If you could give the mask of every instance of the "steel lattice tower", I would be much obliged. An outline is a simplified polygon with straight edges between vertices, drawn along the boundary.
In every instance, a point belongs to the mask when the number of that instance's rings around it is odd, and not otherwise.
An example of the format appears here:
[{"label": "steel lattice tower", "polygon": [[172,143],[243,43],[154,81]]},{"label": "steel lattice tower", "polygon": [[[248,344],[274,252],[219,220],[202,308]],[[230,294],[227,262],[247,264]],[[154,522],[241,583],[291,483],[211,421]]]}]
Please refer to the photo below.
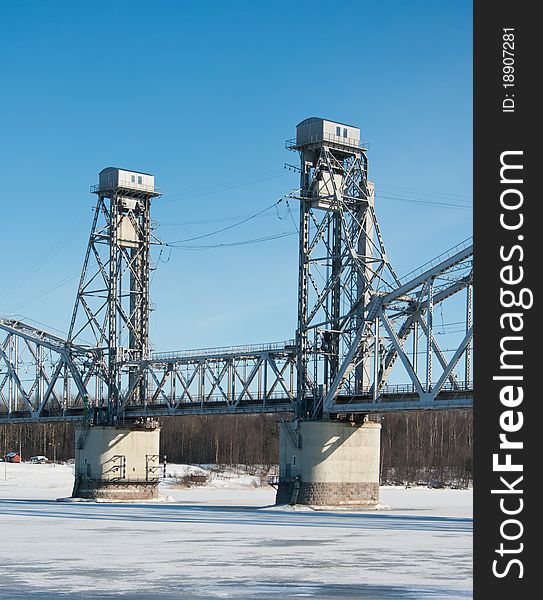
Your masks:
[{"label": "steel lattice tower", "polygon": [[[301,163],[300,190],[293,194],[300,201],[297,354],[298,377],[297,386],[297,418],[322,418],[323,399],[333,384],[340,366],[352,348],[355,334],[366,318],[365,309],[372,295],[391,288],[397,279],[387,260],[374,209],[373,185],[368,179],[367,149],[360,142],[360,131],[355,127],[311,117],[297,125],[297,138],[286,143],[288,148],[299,152]],[[368,330],[355,352],[347,381],[342,382],[343,393],[355,396],[371,383],[369,358],[375,345],[379,352],[379,333],[371,330],[372,326],[368,318]]]},{"label": "steel lattice tower", "polygon": [[152,237],[150,214],[151,198],[161,195],[154,187],[154,177],[148,174],[107,167],[100,174],[100,183],[90,189],[98,197],[90,236],[69,331],[69,341],[91,339],[102,352],[102,378],[107,388],[107,399],[100,399],[101,393],[97,390],[96,395],[102,417],[107,407],[107,422],[112,424],[120,417],[127,402],[144,402],[146,395],[146,371],[139,366],[149,356],[149,310],[150,248]]}]

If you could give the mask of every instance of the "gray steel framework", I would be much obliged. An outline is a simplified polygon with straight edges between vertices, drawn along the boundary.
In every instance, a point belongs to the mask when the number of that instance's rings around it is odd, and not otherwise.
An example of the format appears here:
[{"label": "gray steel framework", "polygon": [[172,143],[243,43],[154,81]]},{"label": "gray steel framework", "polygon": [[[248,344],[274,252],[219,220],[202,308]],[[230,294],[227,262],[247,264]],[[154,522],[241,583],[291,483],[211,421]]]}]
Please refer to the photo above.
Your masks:
[{"label": "gray steel framework", "polygon": [[[322,419],[343,413],[358,414],[389,411],[471,407],[473,402],[472,373],[472,244],[466,240],[400,280],[389,265],[375,212],[373,186],[369,181],[366,147],[327,140],[300,145],[288,144],[301,158],[301,188],[289,195],[300,201],[298,325],[295,340],[281,343],[151,354],[148,340],[150,247],[154,240],[151,230],[150,203],[157,192],[118,188],[95,190],[98,200],[67,340],[19,320],[0,319],[0,423],[48,420],[78,420],[113,423],[138,417],[222,413],[289,412],[302,419]],[[452,332],[444,329],[451,317],[459,328]],[[438,340],[446,339],[446,349]]]},{"label": "gray steel framework", "polygon": [[[473,280],[472,260],[473,246],[467,241],[452,249],[404,281],[393,291],[375,294],[365,308],[363,317],[354,337],[353,343],[324,399],[324,413],[351,412],[363,412],[368,401],[381,408],[390,396],[386,386],[399,359],[403,373],[409,379],[412,391],[421,407],[433,407],[447,389],[449,394],[472,399],[473,393],[471,374],[473,324],[471,299]],[[443,327],[435,318],[435,310],[439,309],[442,317],[445,303],[453,304],[448,314],[462,314],[463,320],[458,323],[465,329],[456,332],[453,349],[446,352],[441,348],[436,331]],[[360,394],[345,394],[345,382],[360,360],[368,360],[373,365],[371,381],[366,389],[367,398],[361,402]],[[458,368],[464,361],[464,381],[460,380]],[[410,338],[411,350],[406,349]]]},{"label": "gray steel framework", "polygon": [[363,341],[355,336],[364,323],[367,309],[373,296],[381,291],[393,290],[400,283],[386,257],[386,252],[375,213],[373,187],[368,178],[368,163],[366,149],[356,142],[335,138],[328,140],[325,135],[321,141],[312,141],[299,145],[294,141],[286,146],[300,154],[300,189],[289,195],[300,201],[297,351],[298,380],[297,385],[297,414],[299,418],[320,418],[323,413],[323,398],[328,396],[341,369],[343,376],[340,387],[355,397],[366,387],[371,377],[371,369],[366,352],[350,351]]},{"label": "gray steel framework", "polygon": [[27,419],[36,420],[49,416],[63,415],[76,408],[82,418],[89,418],[91,407],[90,397],[91,381],[100,381],[105,379],[106,375],[100,352],[70,342],[23,322],[14,320],[0,320],[0,330],[2,334],[0,341],[0,421],[7,420]]}]

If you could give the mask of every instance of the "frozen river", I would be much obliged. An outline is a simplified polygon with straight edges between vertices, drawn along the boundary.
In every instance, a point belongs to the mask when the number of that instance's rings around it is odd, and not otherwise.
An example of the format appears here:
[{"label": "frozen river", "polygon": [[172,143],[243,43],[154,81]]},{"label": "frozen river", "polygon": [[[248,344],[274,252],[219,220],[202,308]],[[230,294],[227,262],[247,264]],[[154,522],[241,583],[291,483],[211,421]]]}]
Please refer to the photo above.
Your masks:
[{"label": "frozen river", "polygon": [[324,599],[459,599],[472,597],[472,546],[471,491],[381,488],[381,501],[390,507],[385,511],[361,513],[278,509],[273,507],[274,489],[247,487],[242,480],[223,482],[221,486],[186,489],[163,488],[174,502],[138,504],[57,503],[54,499],[70,495],[72,480],[71,469],[62,465],[8,465],[7,480],[0,465],[0,554],[1,558],[0,595],[1,600],[69,598],[73,599],[178,600],[229,598],[236,600],[305,598]]}]

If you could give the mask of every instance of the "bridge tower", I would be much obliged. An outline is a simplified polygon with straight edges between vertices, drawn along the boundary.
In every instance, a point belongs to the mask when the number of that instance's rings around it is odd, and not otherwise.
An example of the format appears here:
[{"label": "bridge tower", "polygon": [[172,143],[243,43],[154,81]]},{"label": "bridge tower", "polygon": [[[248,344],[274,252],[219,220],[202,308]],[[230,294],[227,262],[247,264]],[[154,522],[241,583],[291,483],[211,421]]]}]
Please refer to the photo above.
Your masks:
[{"label": "bridge tower", "polygon": [[[368,178],[367,147],[360,141],[360,128],[312,116],[298,124],[295,139],[287,142],[287,147],[300,155],[300,189],[291,195],[300,201],[299,249],[298,321],[296,339],[297,363],[297,409],[294,424],[283,424],[281,439],[281,482],[277,500],[285,501],[294,493],[299,503],[336,505],[344,503],[375,504],[378,500],[379,424],[342,422],[326,413],[325,397],[336,392],[341,382],[342,393],[354,397],[369,387],[373,379],[371,370],[379,359],[380,347],[379,334],[366,310],[372,295],[392,289],[396,278],[387,260],[374,209],[374,187]],[[355,337],[365,319],[368,323],[362,337]]]},{"label": "bridge tower", "polygon": [[153,175],[109,166],[100,172],[98,185],[92,186],[91,191],[98,196],[89,240],[69,331],[69,342],[77,340],[89,341],[100,351],[102,358],[94,402],[94,411],[76,433],[76,483],[73,495],[97,497],[138,497],[155,491],[146,484],[151,480],[150,473],[158,463],[158,430],[155,423],[148,420],[131,420],[126,417],[126,408],[131,404],[145,404],[147,389],[147,371],[141,368],[142,362],[149,358],[149,314],[150,248],[153,238],[150,214],[151,200],[161,194],[155,188]]}]

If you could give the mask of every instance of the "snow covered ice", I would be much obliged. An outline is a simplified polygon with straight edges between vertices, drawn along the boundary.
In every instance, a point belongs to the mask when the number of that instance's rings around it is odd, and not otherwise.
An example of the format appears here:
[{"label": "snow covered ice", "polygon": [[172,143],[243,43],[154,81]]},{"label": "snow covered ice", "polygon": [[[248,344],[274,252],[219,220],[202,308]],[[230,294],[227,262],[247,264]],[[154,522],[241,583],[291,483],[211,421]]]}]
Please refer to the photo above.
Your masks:
[{"label": "snow covered ice", "polygon": [[[230,598],[234,600],[308,598],[319,599],[419,600],[472,598],[472,493],[468,490],[434,490],[423,488],[381,488],[381,499],[390,509],[370,512],[324,512],[273,507],[275,491],[270,486],[256,487],[256,478],[246,475],[211,479],[207,486],[182,489],[167,481],[160,486],[170,502],[140,504],[58,503],[56,498],[70,496],[73,479],[71,465],[0,464],[0,553],[3,569],[0,579],[0,600],[71,598],[75,599],[170,600]],[[170,472],[180,475],[192,472],[186,466],[169,465]]]}]

